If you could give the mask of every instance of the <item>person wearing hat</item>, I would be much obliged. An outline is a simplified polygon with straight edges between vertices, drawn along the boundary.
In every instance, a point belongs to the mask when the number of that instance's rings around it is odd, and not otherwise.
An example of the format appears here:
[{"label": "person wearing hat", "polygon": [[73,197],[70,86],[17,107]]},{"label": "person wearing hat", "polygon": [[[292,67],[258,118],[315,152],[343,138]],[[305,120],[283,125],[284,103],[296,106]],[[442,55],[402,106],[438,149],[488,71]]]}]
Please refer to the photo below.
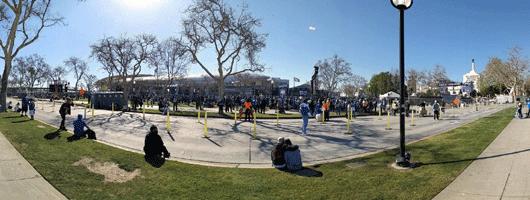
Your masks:
[{"label": "person wearing hat", "polygon": [[83,121],[83,116],[82,114],[78,114],[77,118],[78,119],[73,122],[74,128],[74,135],[70,137],[67,138],[68,141],[78,140],[86,136],[85,133],[84,127],[87,127],[88,131],[89,130],[91,129],[87,126],[86,122]]},{"label": "person wearing hat", "polygon": [[152,125],[150,129],[150,132],[146,135],[145,140],[144,148],[143,149],[145,153],[146,158],[152,158],[161,157],[162,153],[164,158],[169,158],[170,154],[164,145],[163,141],[159,135],[158,134],[158,130],[156,126]]},{"label": "person wearing hat", "polygon": [[308,120],[310,113],[310,109],[307,104],[307,100],[306,98],[300,106],[299,111],[301,113],[303,121],[302,131],[302,135],[306,136],[307,135],[306,130],[308,124]]},{"label": "person wearing hat", "polygon": [[272,165],[276,168],[284,168],[286,165],[286,163],[284,155],[286,147],[284,144],[284,140],[285,141],[283,137],[279,137],[276,145],[272,151],[271,154]]},{"label": "person wearing hat", "polygon": [[66,114],[71,115],[71,99],[69,98],[67,98],[67,101],[60,106],[59,112],[61,116],[61,124],[59,128],[59,130],[61,130],[66,131],[65,124],[65,118]]},{"label": "person wearing hat", "polygon": [[440,107],[436,100],[435,99],[433,106],[434,116],[434,120],[439,120],[439,113]]}]

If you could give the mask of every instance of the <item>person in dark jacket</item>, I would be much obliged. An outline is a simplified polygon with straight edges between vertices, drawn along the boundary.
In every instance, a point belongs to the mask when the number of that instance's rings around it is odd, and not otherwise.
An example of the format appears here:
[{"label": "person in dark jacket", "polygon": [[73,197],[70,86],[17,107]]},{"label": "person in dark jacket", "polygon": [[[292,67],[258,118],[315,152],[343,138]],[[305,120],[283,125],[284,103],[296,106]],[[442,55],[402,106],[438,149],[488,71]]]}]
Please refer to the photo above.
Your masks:
[{"label": "person in dark jacket", "polygon": [[158,130],[156,126],[154,125],[150,127],[150,132],[146,135],[144,148],[143,148],[147,159],[148,158],[161,157],[163,152],[163,157],[165,158],[169,158],[170,154],[167,150],[161,138],[158,134]]},{"label": "person in dark jacket", "polygon": [[284,154],[286,162],[286,166],[288,170],[298,170],[302,169],[302,162],[300,150],[298,145],[292,145],[291,141],[288,139],[286,140],[285,141],[286,148]]},{"label": "person in dark jacket", "polygon": [[284,139],[283,137],[279,137],[278,140],[278,142],[271,153],[271,158],[273,166],[278,169],[283,168],[286,166],[286,163],[284,155],[285,150],[286,146],[284,144]]},{"label": "person in dark jacket", "polygon": [[25,96],[24,96],[21,101],[22,101],[21,116],[25,116],[23,115],[27,116],[28,106],[28,98]]},{"label": "person in dark jacket", "polygon": [[62,120],[61,119],[61,124],[59,128],[59,130],[61,130],[66,131],[65,124],[65,118],[66,114],[71,115],[71,100],[69,97],[66,102],[62,104],[59,110],[59,112],[61,116]]}]

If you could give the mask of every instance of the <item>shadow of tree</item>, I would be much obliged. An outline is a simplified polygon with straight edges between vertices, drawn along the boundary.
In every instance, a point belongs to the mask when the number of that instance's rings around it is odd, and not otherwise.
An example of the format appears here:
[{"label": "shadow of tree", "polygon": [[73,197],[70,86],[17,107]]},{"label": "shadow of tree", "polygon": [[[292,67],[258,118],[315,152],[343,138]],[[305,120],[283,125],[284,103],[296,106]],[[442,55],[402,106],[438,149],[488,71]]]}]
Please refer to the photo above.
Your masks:
[{"label": "shadow of tree", "polygon": [[448,164],[462,162],[470,161],[481,160],[487,159],[494,158],[511,155],[525,152],[530,151],[530,149],[526,149],[524,150],[516,151],[514,152],[506,153],[495,155],[483,157],[477,158],[466,159],[447,161],[438,162],[428,163],[419,163],[422,165],[433,165],[444,164]]}]

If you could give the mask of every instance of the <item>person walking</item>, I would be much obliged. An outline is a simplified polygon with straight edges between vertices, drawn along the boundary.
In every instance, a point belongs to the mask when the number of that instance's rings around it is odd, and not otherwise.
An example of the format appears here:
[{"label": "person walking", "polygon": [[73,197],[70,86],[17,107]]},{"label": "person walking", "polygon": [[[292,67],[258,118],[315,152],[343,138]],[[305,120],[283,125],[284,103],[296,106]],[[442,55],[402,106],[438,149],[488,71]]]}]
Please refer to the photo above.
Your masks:
[{"label": "person walking", "polygon": [[67,101],[60,106],[59,112],[61,116],[61,124],[59,128],[59,130],[67,131],[65,127],[65,118],[66,114],[71,115],[71,99],[69,98],[67,98]]},{"label": "person walking", "polygon": [[440,107],[436,100],[435,99],[433,106],[434,116],[434,120],[439,120],[439,115]]},{"label": "person walking", "polygon": [[307,127],[308,123],[308,119],[311,112],[310,113],[310,109],[307,104],[307,100],[306,98],[300,106],[299,111],[301,113],[303,121],[302,131],[302,135],[307,136],[308,134],[306,132]]}]

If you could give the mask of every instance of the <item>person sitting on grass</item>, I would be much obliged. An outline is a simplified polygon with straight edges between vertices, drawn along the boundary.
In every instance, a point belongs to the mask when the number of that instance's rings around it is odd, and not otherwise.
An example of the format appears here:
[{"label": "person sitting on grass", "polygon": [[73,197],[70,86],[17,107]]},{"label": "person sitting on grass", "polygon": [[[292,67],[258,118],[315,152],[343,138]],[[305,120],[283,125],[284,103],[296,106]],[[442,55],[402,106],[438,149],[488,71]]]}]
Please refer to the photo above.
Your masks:
[{"label": "person sitting on grass", "polygon": [[158,134],[158,130],[156,126],[152,125],[150,129],[150,132],[146,135],[144,149],[143,147],[145,154],[146,158],[158,158],[162,156],[162,152],[164,158],[169,158],[170,154],[167,150],[161,138]]},{"label": "person sitting on grass", "polygon": [[271,154],[272,165],[276,168],[280,169],[285,167],[286,165],[286,163],[284,155],[285,150],[284,139],[283,137],[279,137],[278,140],[278,142],[272,151]]},{"label": "person sitting on grass", "polygon": [[285,140],[286,149],[284,154],[286,162],[286,166],[288,170],[298,170],[302,169],[302,162],[300,150],[298,145],[292,145],[290,139],[286,139],[288,140]]},{"label": "person sitting on grass", "polygon": [[68,139],[68,141],[78,140],[82,138],[86,137],[84,127],[87,127],[88,130],[90,130],[85,121],[83,121],[83,116],[82,114],[78,114],[78,119],[73,122],[74,128],[74,135],[70,137],[66,138]]}]

